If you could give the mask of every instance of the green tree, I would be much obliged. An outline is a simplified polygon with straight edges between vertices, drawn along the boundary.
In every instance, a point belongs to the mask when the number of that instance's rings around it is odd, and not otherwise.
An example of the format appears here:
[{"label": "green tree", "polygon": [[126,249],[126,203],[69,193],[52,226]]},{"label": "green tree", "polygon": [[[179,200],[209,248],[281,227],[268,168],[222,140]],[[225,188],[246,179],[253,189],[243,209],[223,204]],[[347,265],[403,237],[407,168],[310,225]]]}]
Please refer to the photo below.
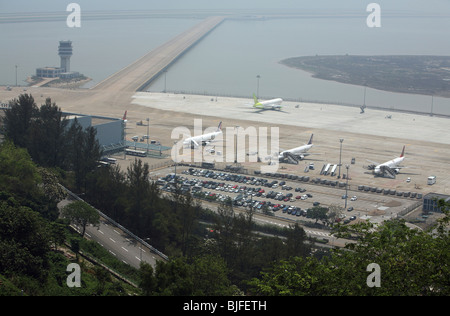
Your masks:
[{"label": "green tree", "polygon": [[93,171],[97,165],[97,161],[100,159],[102,154],[98,140],[96,140],[96,130],[92,127],[88,127],[85,131],[75,118],[73,123],[70,126],[66,134],[67,150],[66,169],[73,171],[75,176],[75,181],[76,189],[80,192],[83,188],[86,192],[87,180],[87,174]]},{"label": "green tree", "polygon": [[144,262],[142,262],[140,266],[140,279],[139,286],[145,296],[151,296],[156,289],[156,280],[154,274],[154,270],[152,266]]},{"label": "green tree", "polygon": [[122,223],[127,218],[124,209],[128,202],[127,195],[128,189],[125,180],[125,176],[121,170],[119,165],[111,165],[105,168],[98,168],[90,174],[93,176],[90,178],[91,184],[88,191],[86,193],[88,199],[91,204],[102,210],[102,212],[115,219],[116,222]]},{"label": "green tree", "polygon": [[[382,295],[386,296],[399,295],[413,296],[434,295],[448,295],[450,291],[450,258],[448,228],[444,229],[443,225],[448,224],[448,204],[446,204],[445,217],[440,223],[436,233],[410,229],[402,220],[394,220],[388,221],[377,227],[368,222],[351,225],[339,226],[336,233],[337,237],[346,238],[350,236],[357,237],[358,242],[349,244],[345,249],[335,249],[329,257],[324,257],[320,260],[314,257],[294,257],[289,260],[277,263],[269,270],[262,273],[260,278],[254,278],[250,283],[254,292],[263,295]],[[368,266],[373,263],[378,264],[380,268],[381,287],[369,287],[367,281],[372,271],[367,271]]]},{"label": "green tree", "polygon": [[155,270],[149,265],[145,264],[141,265],[141,278],[140,287],[145,295],[182,296],[228,296],[234,294],[235,289],[231,284],[227,276],[227,268],[223,259],[215,255],[209,255],[191,258],[179,257],[167,262],[158,261]]},{"label": "green tree", "polygon": [[215,237],[217,241],[217,246],[220,254],[227,264],[227,266],[231,266],[235,259],[236,253],[235,245],[235,241],[234,220],[235,214],[233,209],[230,198],[219,205],[217,209],[218,216],[216,217],[216,221],[214,225],[214,230],[216,233]]},{"label": "green tree", "polygon": [[190,194],[179,195],[177,203],[178,207],[177,217],[179,224],[180,229],[179,236],[179,241],[181,248],[182,255],[185,256],[190,255],[194,246],[195,241],[195,237],[194,232],[198,225],[198,221],[200,212],[200,204],[194,200]]},{"label": "green tree", "polygon": [[310,210],[311,218],[316,220],[316,223],[320,220],[324,222],[326,222],[328,219],[328,214],[327,216],[328,210],[328,209],[324,207],[319,206],[315,206]]},{"label": "green tree", "polygon": [[42,180],[42,187],[43,193],[49,200],[57,203],[63,200],[67,195],[67,193],[59,183],[58,177],[50,170],[45,168],[39,167],[37,170]]},{"label": "green tree", "polygon": [[127,191],[128,201],[126,209],[127,216],[133,219],[129,224],[129,226],[137,235],[141,235],[144,230],[144,218],[148,210],[148,206],[147,202],[149,198],[148,194],[150,189],[149,174],[149,165],[146,163],[142,163],[142,160],[135,159],[135,160],[127,169],[126,178],[128,182],[128,189]]},{"label": "green tree", "polygon": [[190,296],[194,291],[194,283],[193,276],[190,272],[191,268],[187,263],[185,257],[177,257],[168,262],[158,261],[156,267],[155,272],[156,286],[153,295],[172,296]]},{"label": "green tree", "polygon": [[303,257],[307,256],[310,252],[311,248],[310,246],[306,244],[308,238],[304,229],[299,226],[297,222],[293,226],[289,227],[286,243],[287,257],[298,256]]},{"label": "green tree", "polygon": [[31,94],[22,94],[16,99],[9,101],[10,109],[5,110],[5,116],[3,120],[4,124],[5,133],[7,137],[20,147],[27,148],[30,143],[30,129],[33,119],[37,116],[38,108]]},{"label": "green tree", "polygon": [[82,126],[79,124],[77,119],[75,118],[73,123],[70,126],[67,132],[67,142],[68,146],[66,167],[65,168],[74,172],[75,176],[75,184],[77,191],[81,191],[82,185],[83,187],[84,174],[83,170],[84,158],[82,154],[82,149],[84,145],[84,138]]},{"label": "green tree", "polygon": [[48,226],[38,213],[17,203],[12,197],[6,201],[0,201],[0,273],[9,275],[16,273],[28,275],[38,279],[45,277],[45,273],[48,262],[47,255],[50,248],[50,235]]},{"label": "green tree", "polygon": [[0,145],[0,190],[6,191],[23,197],[28,196],[37,191],[37,183],[39,183],[40,179],[37,167],[32,161],[29,155],[25,149],[16,148],[16,147],[12,142],[8,141]]},{"label": "green tree", "polygon": [[81,226],[81,236],[84,236],[87,224],[91,224],[95,226],[99,225],[100,220],[100,216],[96,210],[86,203],[82,201],[77,201],[69,204],[64,207],[61,212],[63,217],[67,218],[72,223],[78,226]]},{"label": "green tree", "polygon": [[193,285],[194,290],[193,295],[198,296],[229,296],[234,294],[234,290],[228,277],[228,268],[224,260],[220,256],[214,255],[208,255],[194,258],[190,266],[192,267]]},{"label": "green tree", "polygon": [[49,224],[50,238],[53,244],[55,250],[57,250],[58,245],[62,245],[65,242],[66,238],[66,227],[68,226],[60,222],[52,222]]},{"label": "green tree", "polygon": [[68,122],[63,116],[61,109],[54,104],[51,103],[51,99],[47,98],[45,103],[40,107],[32,121],[30,128],[30,142],[27,147],[34,160],[40,165],[46,167],[60,167],[64,166],[64,161],[66,157],[67,150],[65,141],[67,124]]}]

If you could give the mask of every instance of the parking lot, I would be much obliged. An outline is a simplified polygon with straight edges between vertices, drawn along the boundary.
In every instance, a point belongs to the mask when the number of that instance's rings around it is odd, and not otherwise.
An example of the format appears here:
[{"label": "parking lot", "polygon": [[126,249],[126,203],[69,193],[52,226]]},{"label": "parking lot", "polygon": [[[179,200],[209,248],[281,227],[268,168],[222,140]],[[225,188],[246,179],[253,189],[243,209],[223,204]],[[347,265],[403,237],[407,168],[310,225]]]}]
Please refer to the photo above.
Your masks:
[{"label": "parking lot", "polygon": [[[182,192],[190,192],[195,196],[208,201],[225,202],[229,197],[234,206],[244,208],[252,207],[255,211],[293,220],[312,221],[309,213],[314,206],[319,206],[334,210],[339,210],[337,220],[347,223],[359,219],[364,220],[368,219],[374,222],[378,222],[395,217],[402,213],[419,205],[422,200],[415,197],[399,195],[383,190],[378,191],[359,186],[349,186],[347,199],[345,187],[319,181],[315,178],[297,177],[277,174],[271,175],[245,175],[222,171],[178,166],[177,171],[177,178]],[[170,192],[174,189],[175,179],[174,168],[167,168],[159,171],[155,174],[161,190]]]}]

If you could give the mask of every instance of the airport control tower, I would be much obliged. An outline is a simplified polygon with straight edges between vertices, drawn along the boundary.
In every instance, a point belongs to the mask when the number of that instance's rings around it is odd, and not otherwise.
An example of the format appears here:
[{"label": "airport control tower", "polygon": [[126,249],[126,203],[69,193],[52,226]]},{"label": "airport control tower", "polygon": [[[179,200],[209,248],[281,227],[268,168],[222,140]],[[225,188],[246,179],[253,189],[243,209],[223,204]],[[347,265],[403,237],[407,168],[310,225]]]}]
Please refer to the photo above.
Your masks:
[{"label": "airport control tower", "polygon": [[70,41],[60,41],[59,44],[58,53],[61,59],[61,64],[60,68],[62,69],[62,72],[66,72],[66,73],[70,72],[70,58],[72,55],[72,42]]}]

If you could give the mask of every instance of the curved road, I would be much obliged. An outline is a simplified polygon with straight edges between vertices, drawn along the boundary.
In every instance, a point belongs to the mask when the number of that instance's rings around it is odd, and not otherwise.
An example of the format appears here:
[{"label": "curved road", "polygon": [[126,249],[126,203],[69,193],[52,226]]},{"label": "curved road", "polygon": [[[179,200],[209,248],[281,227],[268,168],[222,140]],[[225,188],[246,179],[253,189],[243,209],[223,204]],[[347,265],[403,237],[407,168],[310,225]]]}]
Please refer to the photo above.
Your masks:
[{"label": "curved road", "polygon": [[[154,268],[157,261],[165,259],[150,251],[150,249],[119,228],[110,223],[105,219],[101,217],[99,226],[97,227],[90,225],[86,226],[85,237],[98,243],[119,260],[136,268],[139,268],[141,262],[145,262],[149,264]],[[61,208],[73,201],[66,199],[59,203],[59,208]],[[74,227],[79,231],[82,230],[78,227]],[[147,244],[151,244],[151,240],[149,240]]]},{"label": "curved road", "polygon": [[124,232],[120,229],[108,223],[105,219],[101,218],[99,227],[95,227],[91,225],[86,228],[86,237],[97,242],[119,260],[136,268],[139,268],[141,261],[151,264],[154,269],[157,260],[162,260],[164,259],[152,252],[132,237]]}]

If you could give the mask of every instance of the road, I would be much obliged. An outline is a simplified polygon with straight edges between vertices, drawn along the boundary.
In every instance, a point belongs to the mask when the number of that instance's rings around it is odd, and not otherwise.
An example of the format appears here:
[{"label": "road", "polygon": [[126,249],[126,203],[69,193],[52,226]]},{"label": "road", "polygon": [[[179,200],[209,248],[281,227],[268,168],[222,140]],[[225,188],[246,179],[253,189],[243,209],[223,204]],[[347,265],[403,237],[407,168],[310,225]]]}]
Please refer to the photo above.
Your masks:
[{"label": "road", "polygon": [[[141,262],[145,262],[149,264],[153,267],[155,267],[158,260],[164,260],[163,258],[153,252],[151,252],[149,248],[139,242],[134,238],[119,228],[108,222],[105,218],[100,218],[100,223],[98,227],[87,225],[85,233],[85,238],[97,242],[119,260],[136,268],[139,268]],[[58,204],[59,208],[62,208],[74,200],[65,199]],[[79,231],[81,231],[80,227],[74,227]],[[151,245],[151,240],[147,241]]]},{"label": "road", "polygon": [[157,260],[163,260],[162,258],[152,252],[146,247],[120,229],[112,225],[102,218],[99,227],[95,227],[91,225],[86,228],[85,234],[87,238],[97,242],[119,260],[136,268],[139,268],[141,262],[145,262],[155,267]]},{"label": "road", "polygon": [[210,17],[155,49],[133,63],[96,85],[93,90],[104,92],[108,91],[117,93],[134,92],[145,86],[146,82],[153,79],[169,66],[180,56],[184,53],[222,22],[225,18],[221,17]]}]

